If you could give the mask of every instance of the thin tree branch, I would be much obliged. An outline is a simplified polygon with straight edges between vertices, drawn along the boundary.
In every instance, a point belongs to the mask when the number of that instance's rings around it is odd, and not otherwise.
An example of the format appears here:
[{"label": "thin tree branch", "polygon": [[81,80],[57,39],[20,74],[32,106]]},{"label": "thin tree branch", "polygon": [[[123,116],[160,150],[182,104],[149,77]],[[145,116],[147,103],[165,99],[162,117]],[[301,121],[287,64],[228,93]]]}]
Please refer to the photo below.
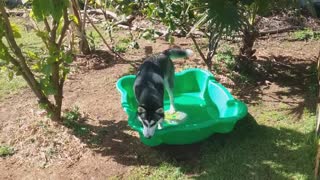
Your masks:
[{"label": "thin tree branch", "polygon": [[206,59],[198,44],[195,38],[191,33],[190,35],[189,35],[193,42],[196,48],[202,59],[206,62]]},{"label": "thin tree branch", "polygon": [[[320,136],[320,88],[319,89],[318,96],[317,107],[316,120],[317,118],[316,131],[316,135],[319,136]],[[320,87],[320,50],[319,51],[317,59],[317,73],[318,87]]]},{"label": "thin tree branch", "polygon": [[58,47],[60,48],[62,44],[63,40],[65,36],[65,34],[69,26],[70,22],[68,18],[68,14],[67,9],[64,9],[63,13],[64,23],[63,27],[62,28],[61,34],[58,41]]},{"label": "thin tree branch", "polygon": [[[320,88],[318,91],[317,103],[316,116],[316,129],[315,134],[316,132],[317,139],[319,139],[320,133],[320,128],[319,130],[320,122]],[[320,151],[320,145],[318,140],[317,143],[318,141],[317,147],[317,151],[315,163],[315,169],[314,171],[315,175],[315,179],[318,179],[319,175],[319,169]],[[317,71],[318,87],[320,86],[320,49],[318,54],[317,61]]]},{"label": "thin tree branch", "polygon": [[84,11],[82,20],[82,24],[79,24],[79,31],[81,36],[80,45],[80,49],[83,54],[89,54],[90,52],[90,48],[88,43],[85,29],[86,21],[86,17],[88,16],[87,13],[88,4],[88,0],[85,0]]},{"label": "thin tree branch", "polygon": [[58,26],[59,21],[58,23],[56,20],[53,20],[52,23],[52,28],[50,32],[49,30],[50,34],[50,43],[55,43],[56,39],[56,35]]},{"label": "thin tree branch", "polygon": [[77,10],[80,9],[77,2],[79,1],[75,0],[71,0],[72,4],[71,2],[71,9],[73,13],[76,17],[78,20],[79,25],[81,28],[82,24],[81,26],[82,23],[82,20],[80,15],[81,13]]},{"label": "thin tree branch", "polygon": [[103,10],[101,6],[100,8],[104,16],[106,21],[108,21],[109,20],[106,13],[104,9]]},{"label": "thin tree branch", "polygon": [[45,19],[44,17],[44,21],[45,27],[47,31],[47,32],[51,32],[51,29],[49,24],[46,17]]},{"label": "thin tree branch", "polygon": [[126,60],[124,58],[119,55],[121,54],[119,54],[112,49],[107,42],[103,36],[97,28],[92,21],[89,16],[87,18],[90,23],[92,26],[96,31],[99,35],[103,41],[104,43],[111,52],[112,52],[122,60]]},{"label": "thin tree branch", "polygon": [[85,27],[87,14],[88,0],[85,0],[84,9],[83,19],[82,22],[83,22],[81,28],[81,34],[83,34],[84,36],[85,32]]}]

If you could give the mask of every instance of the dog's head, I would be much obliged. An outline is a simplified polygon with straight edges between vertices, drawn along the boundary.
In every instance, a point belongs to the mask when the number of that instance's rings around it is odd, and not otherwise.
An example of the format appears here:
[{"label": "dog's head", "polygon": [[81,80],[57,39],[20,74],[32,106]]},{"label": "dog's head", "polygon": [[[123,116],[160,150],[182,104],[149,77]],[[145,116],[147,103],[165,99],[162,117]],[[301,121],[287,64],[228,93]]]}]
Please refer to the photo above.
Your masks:
[{"label": "dog's head", "polygon": [[155,131],[157,128],[158,124],[162,122],[164,118],[164,111],[162,107],[158,108],[155,110],[151,110],[141,106],[139,106],[138,109],[138,118],[141,122],[143,126],[143,134],[145,138],[150,138],[154,135]]}]

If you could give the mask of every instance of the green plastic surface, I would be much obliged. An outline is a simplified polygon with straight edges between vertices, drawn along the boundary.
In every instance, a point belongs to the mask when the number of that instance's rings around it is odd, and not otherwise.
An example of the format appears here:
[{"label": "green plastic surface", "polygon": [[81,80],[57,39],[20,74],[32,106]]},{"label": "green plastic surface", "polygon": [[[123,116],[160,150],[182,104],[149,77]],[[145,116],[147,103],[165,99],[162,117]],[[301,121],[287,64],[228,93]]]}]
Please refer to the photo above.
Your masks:
[{"label": "green plastic surface", "polygon": [[[157,129],[154,136],[150,139],[144,138],[141,122],[137,118],[137,102],[134,95],[133,86],[135,78],[135,75],[128,75],[121,78],[117,81],[117,88],[121,94],[121,104],[128,116],[128,123],[130,127],[139,132],[140,138],[143,143],[149,146],[156,146],[162,144],[191,144],[205,139],[215,133],[229,133],[234,127],[236,122],[246,116],[247,112],[247,106],[242,102],[234,98],[226,88],[219,83],[215,81],[214,77],[210,72],[200,69],[188,69],[175,74],[174,102],[177,110],[178,111],[186,112],[187,116],[183,123],[175,124],[170,124],[164,121],[162,129]],[[166,93],[164,98],[165,110],[169,110],[169,99],[167,93]]]}]

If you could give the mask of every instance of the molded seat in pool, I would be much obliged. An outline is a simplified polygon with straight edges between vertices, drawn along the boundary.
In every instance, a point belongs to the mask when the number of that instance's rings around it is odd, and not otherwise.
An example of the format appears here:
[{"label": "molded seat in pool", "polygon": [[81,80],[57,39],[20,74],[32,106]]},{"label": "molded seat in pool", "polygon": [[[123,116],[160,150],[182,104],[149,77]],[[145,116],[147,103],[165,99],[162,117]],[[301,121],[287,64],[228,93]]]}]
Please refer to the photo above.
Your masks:
[{"label": "molded seat in pool", "polygon": [[[142,126],[138,119],[136,114],[137,104],[136,100],[134,96],[133,87],[135,76],[131,75],[125,76],[119,79],[117,83],[117,87],[121,94],[121,100],[122,106],[128,115],[128,123],[130,127],[139,132],[140,138],[143,143],[150,146],[155,146],[163,143],[166,144],[188,144],[200,141],[215,133],[226,133],[232,130],[236,122],[244,117],[247,113],[247,108],[244,103],[234,98],[225,87],[216,81],[210,72],[200,69],[189,69],[175,74],[175,84],[174,93],[176,110],[187,113],[187,118],[180,124],[172,124],[164,123],[163,129],[157,129],[155,135],[150,139],[144,138],[142,132]],[[167,94],[165,94],[164,104],[166,110],[169,109],[169,99]]]}]

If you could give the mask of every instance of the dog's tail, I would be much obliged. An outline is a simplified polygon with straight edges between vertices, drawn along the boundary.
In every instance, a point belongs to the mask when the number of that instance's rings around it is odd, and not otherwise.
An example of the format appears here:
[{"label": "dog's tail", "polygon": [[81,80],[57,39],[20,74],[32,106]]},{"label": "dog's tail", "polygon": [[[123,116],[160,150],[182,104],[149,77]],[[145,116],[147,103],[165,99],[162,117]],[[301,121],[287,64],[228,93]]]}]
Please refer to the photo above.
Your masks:
[{"label": "dog's tail", "polygon": [[191,56],[193,53],[194,52],[190,49],[182,49],[172,48],[174,49],[169,49],[164,51],[164,54],[170,57],[170,59],[174,60],[172,59],[185,58]]}]

